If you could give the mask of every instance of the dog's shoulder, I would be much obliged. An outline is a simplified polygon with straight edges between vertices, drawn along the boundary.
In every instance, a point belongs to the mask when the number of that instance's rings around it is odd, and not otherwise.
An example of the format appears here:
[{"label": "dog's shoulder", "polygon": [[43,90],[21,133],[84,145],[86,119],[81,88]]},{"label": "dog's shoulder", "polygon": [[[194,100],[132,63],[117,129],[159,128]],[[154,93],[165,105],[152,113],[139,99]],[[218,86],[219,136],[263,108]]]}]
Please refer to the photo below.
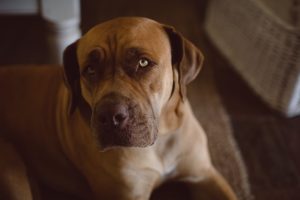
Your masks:
[{"label": "dog's shoulder", "polygon": [[22,65],[12,65],[10,66],[6,66],[0,67],[0,91],[8,93],[8,91],[17,92],[18,88],[22,88],[24,91],[27,87],[33,90],[33,89],[37,88],[36,89],[45,87],[50,84],[54,85],[60,83],[63,79],[62,67],[57,66],[45,65],[30,65],[26,66]]}]

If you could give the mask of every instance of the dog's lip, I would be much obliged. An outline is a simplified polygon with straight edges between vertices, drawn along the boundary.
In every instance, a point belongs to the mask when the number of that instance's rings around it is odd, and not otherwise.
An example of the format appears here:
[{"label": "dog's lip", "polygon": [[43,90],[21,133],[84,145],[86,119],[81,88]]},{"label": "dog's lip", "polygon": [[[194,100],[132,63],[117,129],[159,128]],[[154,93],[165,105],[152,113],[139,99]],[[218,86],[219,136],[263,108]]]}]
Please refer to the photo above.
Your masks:
[{"label": "dog's lip", "polygon": [[154,140],[151,144],[144,146],[131,146],[123,145],[125,146],[121,145],[112,145],[114,144],[109,145],[105,145],[101,144],[99,147],[99,151],[103,153],[110,151],[119,150],[117,149],[122,149],[126,148],[127,149],[146,148],[155,144],[156,140]]},{"label": "dog's lip", "polygon": [[[157,139],[157,134],[154,133],[153,137],[151,137],[151,140],[149,140],[143,143],[133,142],[129,140],[120,140],[120,136],[114,135],[111,137],[103,135],[103,131],[102,133],[101,130],[95,130],[94,128],[94,135],[96,136],[95,140],[96,138],[98,146],[100,152],[104,152],[115,149],[126,148],[145,148],[154,145]],[[122,131],[117,134],[121,134]],[[150,133],[148,134],[153,134],[151,133]]]}]

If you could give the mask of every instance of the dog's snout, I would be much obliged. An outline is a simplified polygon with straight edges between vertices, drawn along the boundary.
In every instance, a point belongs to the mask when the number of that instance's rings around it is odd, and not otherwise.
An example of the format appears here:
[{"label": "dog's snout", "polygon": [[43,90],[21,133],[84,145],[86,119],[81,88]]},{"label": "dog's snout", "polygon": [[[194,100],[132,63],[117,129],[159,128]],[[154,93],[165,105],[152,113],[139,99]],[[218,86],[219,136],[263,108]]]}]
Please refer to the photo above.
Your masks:
[{"label": "dog's snout", "polygon": [[125,127],[128,121],[129,115],[128,111],[128,107],[125,103],[121,102],[116,102],[106,101],[102,103],[97,107],[97,113],[99,122],[101,126],[103,126],[113,128],[121,128],[121,129]]},{"label": "dog's snout", "polygon": [[153,144],[156,138],[157,131],[156,126],[157,126],[156,122],[152,117],[147,117],[147,112],[141,109],[138,103],[133,100],[135,99],[116,93],[108,93],[100,98],[94,108],[91,121],[91,127],[95,136],[97,136],[99,140],[99,145],[101,149],[106,149],[110,147],[116,146],[137,147],[145,147]]}]

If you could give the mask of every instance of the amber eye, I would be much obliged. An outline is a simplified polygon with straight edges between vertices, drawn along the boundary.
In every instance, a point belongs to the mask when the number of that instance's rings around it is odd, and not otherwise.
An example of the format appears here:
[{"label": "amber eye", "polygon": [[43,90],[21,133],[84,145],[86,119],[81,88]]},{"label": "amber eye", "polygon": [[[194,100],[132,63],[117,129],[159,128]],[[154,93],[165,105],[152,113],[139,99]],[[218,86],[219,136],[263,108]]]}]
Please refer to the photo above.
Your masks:
[{"label": "amber eye", "polygon": [[149,66],[150,62],[148,59],[143,58],[141,59],[140,59],[138,63],[139,67],[143,68]]},{"label": "amber eye", "polygon": [[87,67],[85,71],[86,75],[90,77],[92,77],[96,75],[96,71],[95,67],[94,67],[91,65],[87,66]]}]

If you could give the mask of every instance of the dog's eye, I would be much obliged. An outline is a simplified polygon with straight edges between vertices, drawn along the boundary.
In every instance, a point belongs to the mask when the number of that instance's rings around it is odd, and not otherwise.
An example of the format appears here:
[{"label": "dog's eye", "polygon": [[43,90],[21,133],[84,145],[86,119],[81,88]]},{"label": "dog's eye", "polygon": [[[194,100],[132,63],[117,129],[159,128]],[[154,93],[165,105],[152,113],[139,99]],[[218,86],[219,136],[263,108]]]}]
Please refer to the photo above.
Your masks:
[{"label": "dog's eye", "polygon": [[92,65],[88,65],[90,66],[87,66],[85,71],[86,75],[92,77],[96,75],[96,71],[95,67],[92,66]]},{"label": "dog's eye", "polygon": [[139,67],[143,68],[149,66],[150,65],[150,61],[148,59],[144,58],[140,59],[138,63]]}]

